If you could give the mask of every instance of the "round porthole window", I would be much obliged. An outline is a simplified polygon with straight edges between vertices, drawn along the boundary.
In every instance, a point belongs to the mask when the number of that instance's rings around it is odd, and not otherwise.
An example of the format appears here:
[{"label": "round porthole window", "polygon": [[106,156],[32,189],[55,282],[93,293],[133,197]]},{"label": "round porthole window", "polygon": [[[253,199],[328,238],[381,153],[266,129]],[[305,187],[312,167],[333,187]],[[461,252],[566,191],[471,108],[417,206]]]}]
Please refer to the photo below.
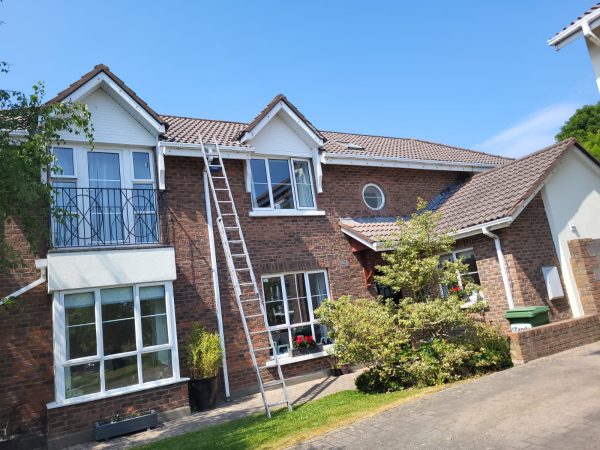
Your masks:
[{"label": "round porthole window", "polygon": [[362,194],[364,202],[370,209],[375,210],[379,210],[384,207],[385,202],[385,198],[384,194],[382,190],[378,185],[371,183],[364,185]]}]

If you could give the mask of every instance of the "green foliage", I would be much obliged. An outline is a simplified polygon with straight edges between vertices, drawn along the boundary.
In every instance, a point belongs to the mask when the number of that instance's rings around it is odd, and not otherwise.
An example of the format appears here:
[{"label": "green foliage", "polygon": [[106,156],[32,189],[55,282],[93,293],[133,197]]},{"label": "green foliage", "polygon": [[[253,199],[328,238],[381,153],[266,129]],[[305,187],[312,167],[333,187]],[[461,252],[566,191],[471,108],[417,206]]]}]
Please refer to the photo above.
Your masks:
[{"label": "green foliage", "polygon": [[447,299],[430,299],[426,301],[403,301],[397,306],[392,303],[383,304],[365,299],[352,300],[346,296],[337,301],[326,301],[316,312],[322,323],[329,327],[335,340],[333,351],[341,360],[367,365],[368,369],[356,379],[356,385],[359,390],[367,392],[383,392],[399,390],[407,387],[436,385],[458,380],[470,376],[504,368],[511,365],[508,341],[498,329],[484,322],[479,313],[461,309],[462,302],[457,296],[451,296]]},{"label": "green foliage", "polygon": [[[0,271],[6,272],[22,263],[21,255],[6,238],[4,230],[5,224],[8,220],[16,221],[27,239],[33,252],[47,245],[49,234],[48,220],[52,199],[50,187],[42,181],[41,171],[45,169],[60,171],[60,167],[52,167],[54,159],[50,151],[52,146],[61,142],[61,133],[66,132],[85,135],[89,142],[93,143],[93,129],[90,122],[90,114],[85,104],[68,102],[49,105],[43,103],[44,93],[43,83],[34,84],[31,95],[12,90],[0,89],[0,180]],[[0,63],[0,73],[6,73],[9,69],[7,63]]]},{"label": "green foliage", "polygon": [[222,354],[219,336],[216,332],[212,333],[202,326],[197,324],[192,331],[188,347],[187,356],[191,379],[199,379],[213,377],[217,375],[222,359]]},{"label": "green foliage", "polygon": [[449,234],[439,232],[438,225],[441,218],[440,213],[427,209],[427,203],[422,199],[418,199],[416,212],[412,214],[409,220],[398,219],[397,224],[399,231],[386,243],[386,247],[394,249],[390,252],[383,253],[382,258],[387,263],[376,267],[381,274],[374,277],[376,281],[397,291],[411,292],[413,296],[422,299],[427,298],[427,291],[436,291],[439,284],[450,285],[457,283],[457,274],[467,272],[466,265],[459,261],[445,261],[440,265],[439,255],[451,252],[455,241]]},{"label": "green foliage", "polygon": [[594,105],[586,105],[578,109],[564,125],[556,136],[557,142],[571,137],[575,137],[580,144],[596,157],[600,159],[600,101]]}]

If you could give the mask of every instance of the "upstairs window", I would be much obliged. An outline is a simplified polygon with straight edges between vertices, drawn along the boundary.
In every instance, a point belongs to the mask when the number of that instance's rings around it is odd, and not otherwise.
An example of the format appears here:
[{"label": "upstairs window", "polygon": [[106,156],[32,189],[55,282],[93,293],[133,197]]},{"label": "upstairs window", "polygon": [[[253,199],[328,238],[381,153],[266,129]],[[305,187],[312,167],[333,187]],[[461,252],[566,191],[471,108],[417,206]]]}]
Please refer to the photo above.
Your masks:
[{"label": "upstairs window", "polygon": [[253,208],[258,209],[285,210],[304,209],[315,209],[315,203],[310,163],[306,160],[268,159],[251,159],[250,164],[252,179],[252,196]]},{"label": "upstairs window", "polygon": [[53,165],[57,170],[51,174],[52,177],[59,178],[76,178],[74,159],[74,155],[73,148],[61,147],[54,147],[52,151],[55,159]]}]

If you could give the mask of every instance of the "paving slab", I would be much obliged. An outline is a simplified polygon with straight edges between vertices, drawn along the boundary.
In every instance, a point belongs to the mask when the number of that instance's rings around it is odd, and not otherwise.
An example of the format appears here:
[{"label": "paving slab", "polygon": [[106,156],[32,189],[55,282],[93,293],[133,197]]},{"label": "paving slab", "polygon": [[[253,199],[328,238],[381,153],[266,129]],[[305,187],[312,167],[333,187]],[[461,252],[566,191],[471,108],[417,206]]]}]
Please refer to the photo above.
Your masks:
[{"label": "paving slab", "polygon": [[341,428],[296,446],[297,450],[333,449],[472,449],[600,449],[600,341],[454,386]]}]

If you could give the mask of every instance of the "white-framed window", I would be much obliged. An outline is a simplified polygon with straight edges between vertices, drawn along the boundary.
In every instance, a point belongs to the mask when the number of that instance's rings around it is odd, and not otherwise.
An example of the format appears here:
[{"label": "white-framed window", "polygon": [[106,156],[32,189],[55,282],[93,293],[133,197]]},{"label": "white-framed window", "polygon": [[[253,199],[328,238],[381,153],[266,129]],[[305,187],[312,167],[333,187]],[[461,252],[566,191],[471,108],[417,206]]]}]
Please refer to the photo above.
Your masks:
[{"label": "white-framed window", "polygon": [[268,210],[304,210],[316,208],[311,165],[308,160],[296,159],[253,158],[249,161],[251,174],[251,190],[253,209]]},{"label": "white-framed window", "polygon": [[324,344],[332,343],[327,335],[327,329],[314,318],[314,311],[325,299],[329,298],[329,290],[327,272],[323,270],[316,271],[294,272],[266,275],[262,277],[262,282],[268,323],[278,356],[286,356],[291,354],[292,344],[297,336],[312,336],[317,343]]},{"label": "white-framed window", "polygon": [[74,148],[70,147],[53,147],[52,152],[55,159],[52,165],[56,170],[52,170],[51,177],[63,179],[64,178],[77,178]]},{"label": "white-framed window", "polygon": [[56,400],[58,404],[91,400],[110,395],[124,393],[179,380],[179,373],[174,314],[172,282],[165,282],[59,292],[55,292],[53,303]]},{"label": "white-framed window", "polygon": [[382,189],[376,184],[372,183],[368,183],[363,187],[362,194],[363,200],[367,207],[373,210],[378,210],[382,209],[385,204],[385,196]]},{"label": "white-framed window", "polygon": [[[480,280],[476,261],[473,248],[466,248],[464,249],[456,250],[451,253],[440,256],[440,263],[447,261],[455,261],[462,259],[463,263],[468,267],[466,272],[458,274],[458,284],[461,289],[464,287],[466,281],[469,280],[480,286]],[[448,289],[453,286],[441,286],[442,294],[445,298],[448,294]]]}]

